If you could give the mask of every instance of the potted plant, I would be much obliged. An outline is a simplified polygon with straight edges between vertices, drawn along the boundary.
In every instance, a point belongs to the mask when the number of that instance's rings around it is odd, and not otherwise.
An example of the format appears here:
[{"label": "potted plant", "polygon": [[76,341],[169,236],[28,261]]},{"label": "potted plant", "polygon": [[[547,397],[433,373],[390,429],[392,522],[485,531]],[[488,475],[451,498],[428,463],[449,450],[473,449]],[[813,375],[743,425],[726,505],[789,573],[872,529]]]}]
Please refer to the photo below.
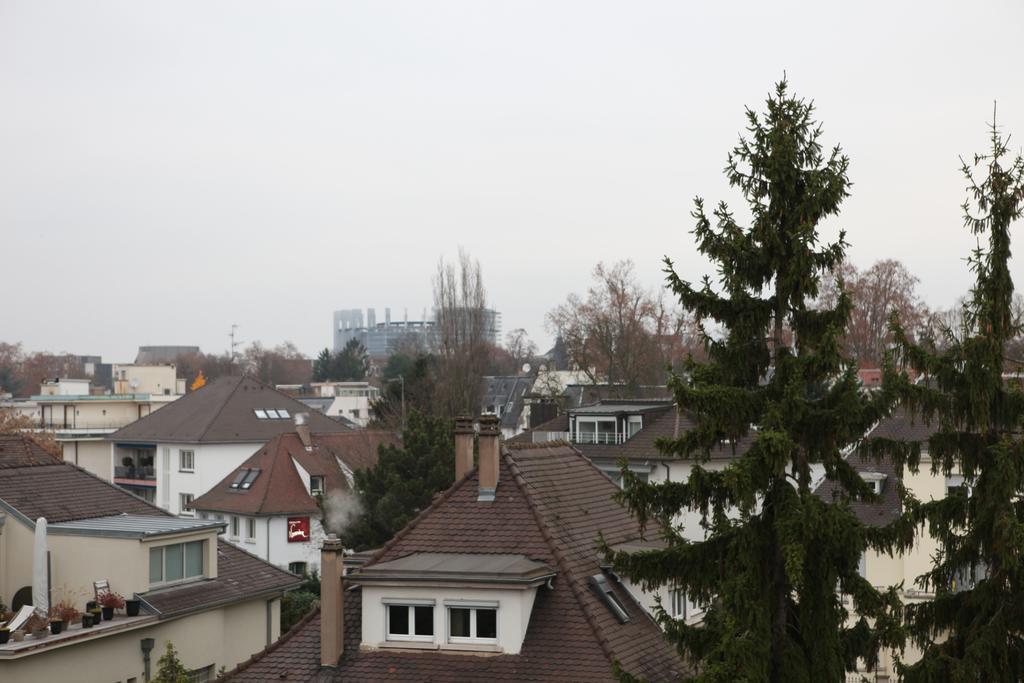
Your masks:
[{"label": "potted plant", "polygon": [[51,633],[55,635],[60,633],[64,629],[69,629],[79,619],[80,613],[69,600],[62,600],[50,608],[50,625]]},{"label": "potted plant", "polygon": [[115,592],[107,590],[102,593],[98,596],[98,601],[101,607],[103,619],[107,621],[111,620],[115,609],[123,609],[125,606],[124,598],[119,594]]},{"label": "potted plant", "polygon": [[33,613],[25,623],[25,629],[31,634],[34,639],[45,639],[49,634],[49,630],[47,620],[37,613]]},{"label": "potted plant", "polygon": [[10,629],[5,626],[0,627],[0,645],[4,645],[9,641],[11,634]]},{"label": "potted plant", "polygon": [[82,614],[82,627],[83,629],[87,628],[91,628],[93,626],[93,622],[92,613],[86,612]]},{"label": "potted plant", "polygon": [[91,609],[89,613],[92,617],[91,621],[93,626],[96,626],[100,624],[102,620],[101,608],[97,607]]},{"label": "potted plant", "polygon": [[94,600],[86,601],[86,612],[89,612],[95,608],[98,608],[99,606],[98,602]]},{"label": "potted plant", "polygon": [[134,599],[127,599],[124,601],[125,605],[126,615],[129,616],[138,616],[140,611],[141,600],[132,598]]},{"label": "potted plant", "polygon": [[21,629],[18,629],[12,632],[12,639],[16,642],[23,642],[25,635],[25,631]]}]

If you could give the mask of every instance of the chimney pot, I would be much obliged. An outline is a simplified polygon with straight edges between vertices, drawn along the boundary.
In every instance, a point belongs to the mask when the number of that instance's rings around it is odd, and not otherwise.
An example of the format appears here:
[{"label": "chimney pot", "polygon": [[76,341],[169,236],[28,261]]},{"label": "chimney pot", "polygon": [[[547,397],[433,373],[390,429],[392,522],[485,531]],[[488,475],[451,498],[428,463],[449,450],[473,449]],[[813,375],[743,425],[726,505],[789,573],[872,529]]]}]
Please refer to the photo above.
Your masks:
[{"label": "chimney pot", "polygon": [[321,547],[321,667],[336,667],[343,652],[344,641],[343,595],[344,589],[343,545],[339,538],[334,534],[330,534],[324,540]]},{"label": "chimney pot", "polygon": [[500,437],[499,418],[494,415],[482,415],[479,419],[480,426],[479,439],[479,466],[478,470],[479,486],[478,501],[489,502],[495,499],[499,475]]},{"label": "chimney pot", "polygon": [[455,446],[455,481],[460,481],[473,467],[473,441],[475,433],[472,418],[466,415],[461,415],[455,418],[454,434]]},{"label": "chimney pot", "polygon": [[294,416],[294,421],[297,433],[306,451],[312,451],[311,433],[308,421],[308,413],[296,413]]}]

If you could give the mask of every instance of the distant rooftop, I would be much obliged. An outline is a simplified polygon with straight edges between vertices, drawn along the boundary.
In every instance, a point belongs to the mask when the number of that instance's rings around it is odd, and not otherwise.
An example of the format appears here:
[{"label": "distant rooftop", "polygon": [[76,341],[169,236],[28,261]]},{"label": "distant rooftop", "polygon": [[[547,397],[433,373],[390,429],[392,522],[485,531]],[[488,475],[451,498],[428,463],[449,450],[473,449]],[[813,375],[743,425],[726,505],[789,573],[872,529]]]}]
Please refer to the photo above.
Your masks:
[{"label": "distant rooftop", "polygon": [[150,515],[121,514],[117,515],[87,518],[47,525],[49,534],[97,536],[127,538],[150,538],[179,533],[210,529],[222,529],[227,526],[225,522],[214,520],[191,519]]},{"label": "distant rooftop", "polygon": [[135,364],[157,364],[174,362],[179,355],[193,354],[197,354],[201,351],[199,346],[188,346],[172,345],[166,346],[158,345],[156,346],[139,346],[137,355],[135,359]]}]

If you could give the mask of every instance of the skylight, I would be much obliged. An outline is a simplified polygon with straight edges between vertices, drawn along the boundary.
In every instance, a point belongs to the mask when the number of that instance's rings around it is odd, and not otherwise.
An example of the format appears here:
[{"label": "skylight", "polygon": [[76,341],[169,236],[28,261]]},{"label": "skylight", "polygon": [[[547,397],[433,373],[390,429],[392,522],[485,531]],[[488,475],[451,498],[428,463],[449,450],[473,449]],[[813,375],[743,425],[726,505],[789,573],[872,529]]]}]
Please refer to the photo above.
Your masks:
[{"label": "skylight", "polygon": [[278,409],[255,409],[254,413],[257,419],[289,419],[290,415],[288,410]]},{"label": "skylight", "polygon": [[234,489],[238,489],[241,483],[246,477],[249,471],[249,468],[243,468],[238,471],[235,477],[230,486],[230,488]]},{"label": "skylight", "polygon": [[625,623],[630,621],[630,616],[614,592],[606,577],[602,574],[596,574],[589,577],[589,582],[592,588],[615,618],[621,623]]},{"label": "skylight", "polygon": [[249,489],[262,470],[258,468],[247,469],[247,474],[240,484],[240,488],[245,489]]}]

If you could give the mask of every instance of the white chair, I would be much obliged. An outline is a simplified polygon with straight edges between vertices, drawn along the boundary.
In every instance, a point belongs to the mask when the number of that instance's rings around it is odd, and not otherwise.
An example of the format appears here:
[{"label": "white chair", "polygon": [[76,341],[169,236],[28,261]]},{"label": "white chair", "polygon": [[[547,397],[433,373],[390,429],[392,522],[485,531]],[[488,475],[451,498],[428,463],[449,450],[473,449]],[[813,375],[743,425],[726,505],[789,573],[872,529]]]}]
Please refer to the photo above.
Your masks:
[{"label": "white chair", "polygon": [[35,608],[30,605],[24,605],[6,625],[7,628],[12,632],[21,628],[34,612]]}]

